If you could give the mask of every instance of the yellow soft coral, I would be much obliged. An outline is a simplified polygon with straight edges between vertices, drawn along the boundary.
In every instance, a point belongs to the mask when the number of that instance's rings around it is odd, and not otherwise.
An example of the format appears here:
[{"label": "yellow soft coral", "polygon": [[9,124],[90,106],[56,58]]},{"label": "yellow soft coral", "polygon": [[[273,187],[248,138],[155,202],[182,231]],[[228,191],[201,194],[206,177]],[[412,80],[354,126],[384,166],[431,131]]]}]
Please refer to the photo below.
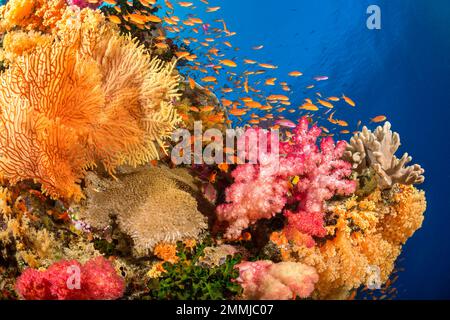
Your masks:
[{"label": "yellow soft coral", "polygon": [[280,248],[283,260],[293,260],[315,267],[319,275],[319,281],[316,285],[316,289],[313,295],[316,298],[331,298],[335,299],[346,298],[351,290],[364,285],[369,285],[375,279],[378,284],[386,282],[393,270],[395,262],[401,251],[401,247],[406,241],[421,225],[426,207],[424,192],[416,189],[412,186],[396,185],[389,195],[383,195],[378,189],[365,198],[361,199],[353,197],[343,201],[330,203],[330,212],[336,220],[336,224],[327,227],[329,240],[322,244],[309,248],[303,245],[289,244],[278,233],[271,238]]},{"label": "yellow soft coral", "polygon": [[26,32],[22,31],[13,31],[6,34],[3,39],[3,56],[6,63],[9,63],[17,59],[18,57],[31,52],[38,46],[43,46],[46,44],[50,43],[51,39],[50,35],[43,34],[39,32],[33,31]]},{"label": "yellow soft coral", "polygon": [[38,45],[29,53],[15,58],[8,69],[0,77],[0,170],[3,176],[12,183],[27,179],[32,179],[42,184],[43,190],[53,197],[64,197],[79,200],[82,196],[78,183],[83,177],[86,169],[99,163],[103,164],[110,173],[114,173],[115,167],[122,164],[139,165],[159,157],[159,148],[165,148],[164,140],[172,131],[180,120],[172,104],[172,100],[177,98],[178,77],[174,72],[175,62],[167,63],[151,58],[144,48],[128,37],[121,36],[115,26],[108,24],[101,12],[85,9],[80,11],[68,8],[58,23],[59,31],[50,42]]}]

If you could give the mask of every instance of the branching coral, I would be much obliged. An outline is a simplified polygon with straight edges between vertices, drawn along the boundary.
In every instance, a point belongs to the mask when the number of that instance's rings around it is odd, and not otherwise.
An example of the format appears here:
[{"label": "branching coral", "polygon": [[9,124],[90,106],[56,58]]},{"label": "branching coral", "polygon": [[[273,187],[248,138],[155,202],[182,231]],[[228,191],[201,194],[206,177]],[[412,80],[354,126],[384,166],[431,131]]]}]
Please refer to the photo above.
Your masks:
[{"label": "branching coral", "polygon": [[124,282],[122,278],[118,276],[113,266],[109,261],[102,257],[97,257],[82,265],[77,260],[66,260],[55,263],[44,271],[40,271],[33,269],[28,269],[17,279],[16,290],[23,299],[30,300],[112,300],[120,298],[123,294],[124,290]]},{"label": "branching coral", "polygon": [[352,137],[345,153],[345,159],[353,163],[353,168],[360,173],[366,168],[372,167],[379,176],[379,186],[383,189],[391,188],[395,183],[406,184],[404,185],[415,184],[419,184],[424,181],[423,170],[420,165],[406,166],[412,159],[406,152],[399,160],[395,155],[400,145],[400,135],[391,131],[391,124],[387,121],[382,128],[380,125],[373,133],[365,127],[362,131],[357,133]]},{"label": "branching coral", "polygon": [[[316,126],[308,129],[308,119],[303,117],[294,131],[293,139],[280,145],[281,157],[268,152],[264,155],[265,159],[262,164],[247,164],[239,165],[232,173],[235,183],[226,190],[226,203],[217,208],[219,219],[230,223],[227,233],[227,237],[237,237],[243,229],[263,218],[270,218],[277,213],[282,211],[287,203],[299,203],[298,211],[294,213],[285,209],[285,214],[288,218],[288,224],[287,228],[291,231],[297,231],[310,236],[324,236],[323,219],[324,201],[329,199],[336,194],[349,195],[355,190],[355,183],[345,178],[351,174],[350,164],[340,159],[345,149],[345,142],[340,142],[335,146],[332,138],[324,138],[321,143],[321,150],[317,147],[316,142],[321,130]],[[300,181],[292,188],[289,178],[296,176]],[[291,190],[292,196],[288,197]],[[259,134],[257,138],[261,141]]]},{"label": "branching coral", "polygon": [[239,276],[236,280],[244,289],[244,296],[246,299],[269,300],[282,300],[295,299],[297,296],[301,298],[306,298],[310,296],[314,289],[315,284],[319,278],[314,268],[300,263],[292,262],[282,262],[275,264],[271,261],[244,262],[235,266],[239,269]]},{"label": "branching coral", "polygon": [[144,167],[139,171],[119,176],[119,181],[100,179],[92,174],[87,177],[87,206],[80,209],[79,216],[95,228],[102,229],[108,227],[111,223],[111,216],[117,218],[117,222],[121,230],[132,237],[137,255],[147,254],[158,242],[174,242],[188,238],[195,238],[207,227],[205,218],[197,209],[197,201],[189,192],[183,191],[171,175],[171,170],[157,167],[152,168]]},{"label": "branching coral", "polygon": [[51,196],[79,200],[82,196],[78,183],[83,178],[86,169],[101,162],[112,175],[117,166],[123,164],[138,165],[159,158],[159,147],[165,148],[164,141],[180,120],[172,105],[172,100],[177,98],[178,76],[174,74],[175,63],[164,63],[149,56],[142,46],[127,37],[120,36],[115,28],[105,22],[101,14],[88,9],[77,11],[67,8],[62,19],[58,24],[59,31],[52,43],[37,47],[29,54],[18,57],[0,77],[0,153],[0,168],[4,176],[13,183],[21,180],[32,179],[42,184],[43,190]]}]

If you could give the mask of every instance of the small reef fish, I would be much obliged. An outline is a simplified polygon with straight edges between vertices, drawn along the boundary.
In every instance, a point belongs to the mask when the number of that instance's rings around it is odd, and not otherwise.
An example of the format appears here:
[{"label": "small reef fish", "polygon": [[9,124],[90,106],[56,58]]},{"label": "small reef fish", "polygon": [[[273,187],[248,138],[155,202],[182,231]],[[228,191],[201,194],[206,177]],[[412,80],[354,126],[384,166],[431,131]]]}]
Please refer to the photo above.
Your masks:
[{"label": "small reef fish", "polygon": [[236,68],[234,67],[238,67],[237,66],[236,62],[233,61],[228,59],[223,59],[225,60],[221,60],[220,63],[226,66]]},{"label": "small reef fish", "polygon": [[298,77],[303,75],[304,74],[298,71],[293,71],[288,74],[288,75],[292,77]]},{"label": "small reef fish", "polygon": [[350,98],[344,95],[342,97],[346,103],[353,107],[357,106],[356,105],[356,103]]},{"label": "small reef fish", "polygon": [[294,128],[296,127],[296,124],[292,121],[285,119],[281,120],[279,120],[275,121],[275,124],[283,127]]},{"label": "small reef fish", "polygon": [[377,116],[371,119],[371,122],[376,123],[383,122],[387,120],[387,117],[383,115],[378,115],[380,116]]},{"label": "small reef fish", "polygon": [[325,81],[329,79],[329,77],[327,76],[318,76],[314,77],[314,80],[319,81],[317,82],[321,81]]},{"label": "small reef fish", "polygon": [[334,108],[334,105],[327,101],[323,101],[325,100],[318,99],[318,101],[321,105],[330,109]]}]

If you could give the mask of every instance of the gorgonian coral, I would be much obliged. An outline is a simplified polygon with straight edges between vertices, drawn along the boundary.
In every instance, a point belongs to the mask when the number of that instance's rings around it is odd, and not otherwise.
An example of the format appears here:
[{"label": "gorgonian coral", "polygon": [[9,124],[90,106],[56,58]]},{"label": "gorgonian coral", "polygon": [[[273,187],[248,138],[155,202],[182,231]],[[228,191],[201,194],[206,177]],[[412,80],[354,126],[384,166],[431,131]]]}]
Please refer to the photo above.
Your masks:
[{"label": "gorgonian coral", "polygon": [[53,197],[80,199],[82,195],[78,183],[83,177],[87,168],[102,163],[112,175],[117,166],[123,164],[137,165],[159,158],[160,147],[165,149],[164,140],[180,120],[172,104],[172,100],[177,98],[178,76],[174,74],[175,62],[167,63],[151,58],[144,48],[128,37],[120,36],[116,28],[106,23],[102,14],[88,9],[77,11],[67,8],[57,34],[51,43],[36,47],[31,53],[16,58],[5,72],[0,75],[0,153],[0,168],[3,175],[13,183],[27,179],[32,179],[42,184],[43,190]]},{"label": "gorgonian coral", "polygon": [[[308,129],[308,119],[303,117],[294,131],[292,139],[280,144],[280,157],[268,151],[261,153],[265,160],[258,164],[241,164],[231,173],[235,180],[233,185],[226,190],[226,203],[221,205],[217,209],[219,219],[228,222],[229,226],[226,235],[231,238],[239,236],[242,230],[262,218],[269,218],[282,211],[286,204],[298,203],[298,209],[294,212],[287,210],[283,211],[288,218],[288,230],[302,233],[311,236],[324,236],[326,232],[323,226],[323,209],[324,201],[329,199],[336,194],[349,195],[355,190],[355,182],[345,178],[351,174],[350,164],[340,159],[345,149],[345,142],[340,142],[335,146],[331,138],[322,138],[321,149],[316,145],[317,139],[321,131],[316,125]],[[298,182],[294,187],[288,180],[293,177],[297,177]]]},{"label": "gorgonian coral", "polygon": [[383,189],[391,188],[396,183],[407,185],[410,184],[419,184],[424,182],[424,170],[417,164],[410,166],[406,166],[407,163],[411,162],[412,158],[406,153],[399,159],[394,155],[400,146],[400,138],[399,134],[391,131],[391,124],[387,121],[382,127],[380,126],[373,132],[364,127],[361,132],[357,133],[352,137],[345,153],[345,159],[352,163],[354,170],[360,173],[366,168],[372,167],[378,176],[378,184]]},{"label": "gorgonian coral", "polygon": [[239,276],[236,280],[244,289],[244,296],[246,299],[269,300],[284,300],[295,299],[296,297],[305,298],[309,297],[314,290],[314,286],[319,278],[314,268],[300,263],[292,262],[282,262],[274,264],[272,261],[264,260],[265,261],[247,262],[240,263],[235,267],[239,269]]},{"label": "gorgonian coral", "polygon": [[102,257],[97,257],[82,265],[77,260],[64,260],[53,264],[46,271],[40,271],[33,269],[26,269],[17,280],[16,285],[16,290],[22,299],[29,300],[112,300],[120,298],[123,294],[125,285],[123,280],[116,272],[111,262]]}]

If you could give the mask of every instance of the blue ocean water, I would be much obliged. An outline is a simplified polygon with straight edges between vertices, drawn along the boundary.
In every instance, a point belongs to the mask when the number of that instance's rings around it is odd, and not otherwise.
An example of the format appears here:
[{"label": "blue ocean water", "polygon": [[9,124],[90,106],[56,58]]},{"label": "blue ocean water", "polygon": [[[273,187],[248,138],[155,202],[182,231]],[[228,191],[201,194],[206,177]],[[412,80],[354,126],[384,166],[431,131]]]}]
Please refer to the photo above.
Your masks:
[{"label": "blue ocean water", "polygon": [[[448,161],[450,154],[449,134],[450,104],[450,1],[446,0],[258,0],[234,0],[218,1],[210,0],[210,6],[222,6],[217,15],[225,20],[229,29],[238,33],[229,40],[241,50],[233,53],[238,59],[249,58],[279,66],[270,76],[288,80],[295,92],[290,98],[294,105],[300,105],[305,97],[305,85],[312,83],[311,78],[317,75],[328,75],[330,80],[319,83],[316,90],[328,95],[340,95],[344,92],[353,98],[358,104],[357,108],[340,108],[338,118],[347,120],[354,127],[359,119],[365,124],[369,124],[370,118],[382,114],[387,116],[395,131],[400,133],[402,141],[400,152],[407,152],[413,156],[413,161],[422,165],[426,171],[426,182],[421,186],[427,193],[428,207],[423,227],[408,241],[399,260],[399,266],[406,270],[400,272],[397,284],[399,299],[450,299],[450,242],[448,238],[450,227],[450,169]],[[381,9],[381,30],[369,30],[366,26],[367,6],[377,4]],[[294,81],[285,75],[292,70],[302,71],[305,75]],[[251,47],[264,44],[264,49],[255,52]],[[196,10],[201,18],[212,18]],[[293,121],[299,115],[291,115]]]}]

